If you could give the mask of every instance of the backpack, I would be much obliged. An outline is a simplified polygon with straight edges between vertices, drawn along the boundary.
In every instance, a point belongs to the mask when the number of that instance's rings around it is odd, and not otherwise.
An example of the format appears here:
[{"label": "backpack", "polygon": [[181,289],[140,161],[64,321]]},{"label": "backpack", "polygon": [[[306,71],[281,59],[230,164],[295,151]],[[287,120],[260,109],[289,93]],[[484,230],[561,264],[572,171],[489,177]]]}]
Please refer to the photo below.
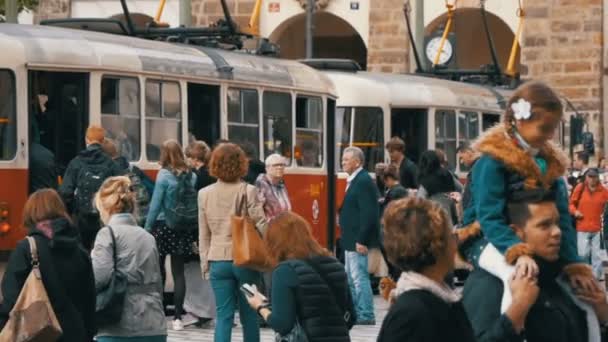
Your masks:
[{"label": "backpack", "polygon": [[27,240],[29,244],[32,261],[32,268],[9,315],[9,319],[0,333],[0,341],[4,342],[21,341],[38,341],[42,342],[55,341],[59,339],[62,333],[62,329],[48,297],[48,295],[41,277],[37,247],[34,237],[27,236]]},{"label": "backpack", "polygon": [[175,203],[174,207],[164,209],[166,223],[169,228],[179,232],[190,232],[198,229],[198,195],[192,180],[193,172],[183,172],[179,174],[174,174],[177,180],[177,188],[175,192]]},{"label": "backpack", "polygon": [[112,168],[105,164],[94,165],[84,164],[82,168],[80,169],[76,183],[76,189],[74,194],[76,207],[76,212],[83,214],[97,215],[98,211],[93,204],[93,199],[95,194],[99,189],[104,181],[112,175]]},{"label": "backpack", "polygon": [[140,169],[133,165],[129,165],[128,171],[126,176],[130,178],[131,184],[131,188],[135,196],[135,200],[136,204],[135,206],[134,215],[138,224],[143,227],[146,219],[149,207],[150,198],[150,194],[147,188],[144,183],[143,178],[145,175]]}]

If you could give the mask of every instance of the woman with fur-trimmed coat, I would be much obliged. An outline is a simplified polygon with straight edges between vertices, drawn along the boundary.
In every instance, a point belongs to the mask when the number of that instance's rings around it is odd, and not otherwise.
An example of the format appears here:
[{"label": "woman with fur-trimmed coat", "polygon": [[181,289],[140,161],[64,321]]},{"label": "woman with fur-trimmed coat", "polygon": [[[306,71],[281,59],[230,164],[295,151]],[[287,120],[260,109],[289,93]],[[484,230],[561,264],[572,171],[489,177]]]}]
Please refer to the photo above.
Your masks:
[{"label": "woman with fur-trimmed coat", "polygon": [[581,286],[585,288],[592,286],[593,278],[590,268],[581,261],[577,254],[576,235],[568,209],[568,196],[566,187],[561,177],[565,174],[568,160],[561,150],[551,141],[564,113],[559,97],[545,84],[537,82],[529,82],[519,87],[509,101],[502,123],[489,130],[475,142],[474,148],[482,154],[472,170],[473,175],[471,187],[472,199],[465,211],[465,227],[457,232],[462,243],[465,255],[473,264],[487,270],[500,278],[506,283],[511,274],[497,274],[492,265],[485,262],[484,253],[489,242],[505,256],[507,263],[516,266],[516,270],[531,276],[538,274],[538,267],[531,257],[529,247],[519,239],[511,228],[506,215],[508,194],[518,190],[556,191],[556,206],[560,213],[560,227],[562,231],[560,258],[565,265],[564,270],[574,287]]}]

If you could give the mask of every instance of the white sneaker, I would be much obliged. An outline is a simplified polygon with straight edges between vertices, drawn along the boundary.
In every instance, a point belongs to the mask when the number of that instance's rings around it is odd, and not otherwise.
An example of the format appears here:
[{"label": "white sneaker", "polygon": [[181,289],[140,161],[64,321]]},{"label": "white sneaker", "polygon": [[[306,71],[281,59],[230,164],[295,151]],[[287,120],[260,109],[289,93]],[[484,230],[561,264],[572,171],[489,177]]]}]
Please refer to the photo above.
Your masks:
[{"label": "white sneaker", "polygon": [[172,326],[173,326],[173,330],[178,331],[180,331],[184,329],[184,326],[181,320],[180,319],[176,319],[175,321],[174,319]]}]

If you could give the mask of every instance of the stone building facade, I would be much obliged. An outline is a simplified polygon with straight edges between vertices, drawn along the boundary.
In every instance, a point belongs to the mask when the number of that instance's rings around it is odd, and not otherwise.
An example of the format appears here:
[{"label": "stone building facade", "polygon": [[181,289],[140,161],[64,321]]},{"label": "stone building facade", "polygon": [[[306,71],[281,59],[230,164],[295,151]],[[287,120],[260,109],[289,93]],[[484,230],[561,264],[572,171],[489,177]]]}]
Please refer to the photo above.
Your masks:
[{"label": "stone building facade", "polygon": [[[522,0],[526,16],[520,41],[521,49],[517,66],[522,78],[544,80],[569,99],[579,112],[585,116],[590,131],[594,133],[599,146],[608,145],[608,139],[603,139],[604,115],[604,92],[608,92],[604,84],[608,55],[604,58],[605,44],[602,34],[606,27],[608,0]],[[414,67],[403,12],[404,0],[323,0],[323,14],[317,22],[319,45],[325,47],[335,45],[346,54],[358,56],[359,62],[369,70],[396,73],[413,71]],[[260,21],[260,34],[274,41],[285,43],[285,58],[303,58],[303,22],[304,11],[299,0],[263,0]],[[120,12],[119,2],[108,0],[40,0],[40,6],[33,20],[74,16],[92,16],[85,4],[96,3],[97,9],[104,8],[101,4],[106,3],[106,13],[100,14],[109,16]],[[500,27],[490,28],[495,31],[508,32],[495,42],[501,51],[509,51],[518,23],[516,14],[518,1],[486,0],[485,4],[489,14]],[[208,25],[223,17],[220,0],[192,0],[192,26]],[[443,1],[437,0],[411,1],[413,3],[424,3],[424,24],[427,36],[446,22],[447,16]],[[466,26],[471,22],[469,18],[480,18],[477,10],[481,0],[460,0],[458,4],[455,29],[470,34]],[[228,5],[234,19],[242,28],[247,26],[256,0],[228,0]],[[481,30],[476,37],[463,37],[462,42],[473,40],[480,42],[478,47],[467,47],[468,56],[457,56],[461,62],[488,51]],[[348,42],[351,46],[355,40],[360,40],[362,52],[356,53],[331,42]],[[146,3],[141,8],[152,9],[158,4],[155,0],[136,0],[128,4]],[[178,0],[168,0],[166,12],[179,11]],[[504,69],[508,57],[502,52],[499,59]],[[339,57],[339,51],[322,57]],[[168,13],[167,18],[179,18],[176,14]],[[334,27],[345,27],[336,33]],[[169,22],[174,26],[180,23]]]}]

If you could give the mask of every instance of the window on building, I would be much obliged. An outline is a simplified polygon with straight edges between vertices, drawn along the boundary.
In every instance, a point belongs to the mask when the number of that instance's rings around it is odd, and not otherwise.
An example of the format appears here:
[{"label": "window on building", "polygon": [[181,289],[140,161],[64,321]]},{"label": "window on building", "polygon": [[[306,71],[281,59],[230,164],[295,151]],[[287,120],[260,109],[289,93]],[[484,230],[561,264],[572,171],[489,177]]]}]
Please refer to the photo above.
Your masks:
[{"label": "window on building", "polygon": [[134,78],[108,76],[104,76],[101,83],[101,122],[109,138],[113,139],[120,155],[125,157],[130,161],[136,161],[140,159],[141,130],[140,125],[140,90],[138,79]]},{"label": "window on building", "polygon": [[445,152],[448,159],[449,168],[454,169],[456,162],[456,150],[457,146],[456,131],[456,116],[454,110],[441,110],[437,109],[435,113],[435,126],[436,148],[441,149]]},{"label": "window on building", "polygon": [[16,98],[15,79],[13,73],[7,70],[0,70],[0,160],[11,160],[15,158],[17,149],[17,133]]},{"label": "window on building", "polygon": [[263,96],[264,149],[264,158],[274,153],[279,153],[291,161],[292,153],[292,102],[291,95],[287,93],[272,92],[266,91]]},{"label": "window on building", "polygon": [[259,101],[258,92],[255,90],[230,88],[228,92],[228,139],[233,142],[238,144],[244,148],[249,154],[253,154],[256,158],[260,159],[259,142]]},{"label": "window on building", "polygon": [[173,139],[181,143],[181,96],[180,87],[177,82],[168,82],[164,81],[148,80],[146,83],[146,154],[148,161],[158,161],[160,158],[160,150],[164,142],[170,139]]},{"label": "window on building", "polygon": [[373,107],[367,108],[355,108],[354,115],[354,121],[352,145],[362,149],[365,156],[365,163],[364,168],[371,172],[374,172],[376,163],[384,161],[384,129],[383,112],[381,108]]},{"label": "window on building", "polygon": [[324,155],[323,140],[324,123],[323,125],[323,106],[322,99],[317,97],[298,97],[296,101],[296,140],[295,155],[298,166],[307,167],[322,167]]}]

